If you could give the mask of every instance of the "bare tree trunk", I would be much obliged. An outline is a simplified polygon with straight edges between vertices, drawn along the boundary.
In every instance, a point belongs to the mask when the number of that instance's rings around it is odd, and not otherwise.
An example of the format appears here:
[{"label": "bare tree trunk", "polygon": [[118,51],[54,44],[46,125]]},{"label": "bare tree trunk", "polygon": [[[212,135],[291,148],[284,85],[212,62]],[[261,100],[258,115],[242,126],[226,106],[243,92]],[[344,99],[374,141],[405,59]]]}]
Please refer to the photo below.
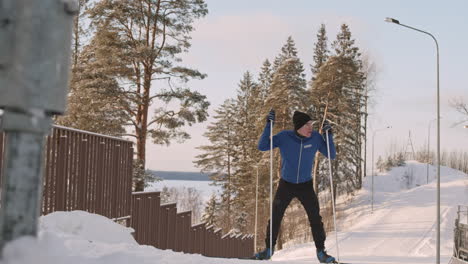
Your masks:
[{"label": "bare tree trunk", "polygon": [[[148,120],[149,98],[149,94],[151,83],[151,77],[150,70],[145,70],[145,75],[143,87],[143,94],[142,103],[139,107],[137,120],[137,124],[140,126],[136,128],[137,142],[137,157],[143,170],[146,168],[146,150],[147,132]],[[138,179],[135,183],[135,191],[143,191],[145,183],[144,179]]]}]

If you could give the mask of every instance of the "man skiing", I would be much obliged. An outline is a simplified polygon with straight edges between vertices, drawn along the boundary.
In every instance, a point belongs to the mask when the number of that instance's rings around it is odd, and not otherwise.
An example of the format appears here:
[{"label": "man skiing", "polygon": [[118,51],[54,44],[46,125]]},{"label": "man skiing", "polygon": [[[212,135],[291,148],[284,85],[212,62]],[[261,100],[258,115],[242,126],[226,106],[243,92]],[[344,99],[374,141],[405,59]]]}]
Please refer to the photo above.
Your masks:
[{"label": "man skiing", "polygon": [[[336,262],[334,257],[327,254],[325,250],[325,244],[326,235],[323,226],[318,200],[313,188],[312,178],[311,173],[315,155],[317,151],[328,157],[327,145],[324,137],[312,129],[312,121],[309,115],[303,112],[295,111],[293,115],[294,130],[284,130],[273,136],[273,148],[279,147],[282,159],[281,168],[281,178],[274,198],[273,205],[272,249],[270,249],[270,221],[268,223],[265,242],[266,242],[266,249],[254,255],[258,259],[269,259],[273,254],[273,250],[275,246],[281,222],[285,211],[292,199],[296,197],[304,207],[307,213],[315,244],[317,257],[321,263],[332,263]],[[267,124],[258,142],[258,149],[262,151],[270,150],[270,131],[271,127],[269,123],[275,121],[275,113],[272,109],[267,116]],[[322,128],[323,132],[328,131],[331,159],[335,159],[336,153],[330,124],[326,120]]]}]

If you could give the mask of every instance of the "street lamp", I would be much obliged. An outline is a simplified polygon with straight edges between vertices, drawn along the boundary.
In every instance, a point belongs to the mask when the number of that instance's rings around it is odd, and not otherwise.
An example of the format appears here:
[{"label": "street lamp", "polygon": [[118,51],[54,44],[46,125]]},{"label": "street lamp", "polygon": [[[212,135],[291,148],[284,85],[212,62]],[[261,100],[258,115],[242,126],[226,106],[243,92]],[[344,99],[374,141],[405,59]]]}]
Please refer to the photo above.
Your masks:
[{"label": "street lamp", "polygon": [[439,88],[439,48],[437,40],[433,35],[428,32],[406,25],[402,24],[397,20],[392,18],[386,18],[385,21],[388,22],[393,23],[428,35],[434,40],[436,45],[437,61],[437,117],[436,115],[437,123],[437,243],[436,264],[440,264],[440,223],[441,222],[440,215],[440,98],[439,93],[440,95]]},{"label": "street lamp", "polygon": [[430,127],[432,122],[436,120],[437,119],[431,119],[433,120],[429,121],[428,128],[428,141],[427,145],[428,143],[427,150],[427,160],[426,173],[427,183],[428,185],[428,181],[429,175],[428,177],[429,172],[428,174],[429,168],[429,163],[430,147]]},{"label": "street lamp", "polygon": [[376,132],[391,128],[391,126],[387,126],[387,127],[376,130],[373,132],[372,143],[372,167],[371,171],[372,175],[372,188],[371,186],[372,191],[371,208],[371,213],[373,213],[374,197],[374,161],[374,140]]}]

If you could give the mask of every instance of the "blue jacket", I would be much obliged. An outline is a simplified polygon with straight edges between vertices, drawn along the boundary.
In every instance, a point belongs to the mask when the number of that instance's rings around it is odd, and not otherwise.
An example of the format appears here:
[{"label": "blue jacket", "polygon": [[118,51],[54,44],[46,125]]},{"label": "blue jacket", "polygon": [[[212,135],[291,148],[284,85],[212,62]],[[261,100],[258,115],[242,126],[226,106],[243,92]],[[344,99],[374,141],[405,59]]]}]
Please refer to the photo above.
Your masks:
[{"label": "blue jacket", "polygon": [[[310,137],[304,138],[299,137],[294,130],[284,130],[273,136],[273,148],[279,147],[282,159],[281,176],[285,181],[292,183],[303,183],[312,179],[312,169],[316,152],[319,151],[328,158],[328,154],[326,142],[320,133],[313,131]],[[268,122],[258,142],[258,149],[262,151],[270,150],[270,125]],[[329,134],[330,152],[331,159],[335,159],[336,153],[332,133]]]}]

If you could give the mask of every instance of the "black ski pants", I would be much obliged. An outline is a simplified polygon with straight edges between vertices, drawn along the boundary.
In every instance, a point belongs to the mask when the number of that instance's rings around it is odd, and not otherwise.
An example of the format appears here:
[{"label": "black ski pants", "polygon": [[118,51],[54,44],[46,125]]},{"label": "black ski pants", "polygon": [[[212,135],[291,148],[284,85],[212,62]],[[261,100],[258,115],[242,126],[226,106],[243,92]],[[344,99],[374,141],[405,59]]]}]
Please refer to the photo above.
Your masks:
[{"label": "black ski pants", "polygon": [[[272,235],[273,243],[273,248],[274,250],[282,219],[287,208],[293,198],[297,198],[301,202],[307,213],[310,225],[316,248],[319,249],[324,249],[324,245],[326,237],[321,216],[320,215],[320,209],[317,197],[314,191],[312,181],[296,184],[287,182],[281,179],[273,201],[273,237]],[[268,249],[270,246],[270,220],[268,223],[265,242]]]}]

